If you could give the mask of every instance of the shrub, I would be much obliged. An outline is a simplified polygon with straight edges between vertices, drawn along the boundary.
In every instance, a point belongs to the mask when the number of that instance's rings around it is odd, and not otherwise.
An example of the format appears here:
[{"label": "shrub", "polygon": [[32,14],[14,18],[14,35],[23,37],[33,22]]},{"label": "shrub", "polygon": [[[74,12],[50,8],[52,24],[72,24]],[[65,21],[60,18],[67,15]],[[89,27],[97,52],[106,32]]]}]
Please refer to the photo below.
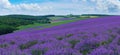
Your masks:
[{"label": "shrub", "polygon": [[30,41],[24,44],[21,44],[20,47],[21,50],[26,49],[38,43],[36,42],[38,41]]},{"label": "shrub", "polygon": [[13,32],[14,30],[18,30],[16,28],[9,25],[0,25],[0,35],[3,34],[5,34]]}]

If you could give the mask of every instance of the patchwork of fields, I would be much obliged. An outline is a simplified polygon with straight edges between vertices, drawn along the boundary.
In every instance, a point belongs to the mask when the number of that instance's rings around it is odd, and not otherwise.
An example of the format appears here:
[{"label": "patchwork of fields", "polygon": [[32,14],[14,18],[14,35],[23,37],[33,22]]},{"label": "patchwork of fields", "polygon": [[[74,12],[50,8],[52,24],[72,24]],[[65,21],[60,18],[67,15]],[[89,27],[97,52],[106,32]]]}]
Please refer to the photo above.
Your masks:
[{"label": "patchwork of fields", "polygon": [[[77,20],[79,21],[69,23],[56,26],[47,28],[40,30],[42,29],[29,29],[26,31],[18,31],[10,34],[2,35],[0,37],[0,55],[120,55],[120,16],[109,16],[107,17],[102,17],[93,19]],[[39,28],[38,26],[37,28]]]}]

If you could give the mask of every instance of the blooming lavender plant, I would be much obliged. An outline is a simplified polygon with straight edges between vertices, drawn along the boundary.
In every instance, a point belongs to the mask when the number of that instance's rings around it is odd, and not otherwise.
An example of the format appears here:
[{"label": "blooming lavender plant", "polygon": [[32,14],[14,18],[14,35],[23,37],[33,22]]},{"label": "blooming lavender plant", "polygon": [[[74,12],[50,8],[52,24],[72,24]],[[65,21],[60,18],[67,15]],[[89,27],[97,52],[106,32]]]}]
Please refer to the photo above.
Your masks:
[{"label": "blooming lavender plant", "polygon": [[57,26],[40,30],[31,29],[30,31],[28,30],[15,32],[13,33],[0,36],[0,55],[120,55],[120,29],[120,16],[110,16],[108,17],[104,17],[93,19],[82,20],[70,23]]}]

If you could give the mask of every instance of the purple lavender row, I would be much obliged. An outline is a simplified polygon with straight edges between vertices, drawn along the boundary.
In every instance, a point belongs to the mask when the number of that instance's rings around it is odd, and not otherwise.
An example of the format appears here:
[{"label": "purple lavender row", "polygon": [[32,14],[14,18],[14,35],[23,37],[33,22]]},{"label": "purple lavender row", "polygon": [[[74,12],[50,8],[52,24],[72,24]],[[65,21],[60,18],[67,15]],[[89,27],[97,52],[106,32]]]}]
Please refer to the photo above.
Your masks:
[{"label": "purple lavender row", "polygon": [[30,32],[25,31],[17,32],[9,34],[2,36],[0,36],[0,55],[120,55],[120,16],[108,16],[110,17],[105,17],[92,19],[82,20],[76,22],[68,23],[70,24],[65,24],[58,26],[53,27],[42,30],[33,30]]}]

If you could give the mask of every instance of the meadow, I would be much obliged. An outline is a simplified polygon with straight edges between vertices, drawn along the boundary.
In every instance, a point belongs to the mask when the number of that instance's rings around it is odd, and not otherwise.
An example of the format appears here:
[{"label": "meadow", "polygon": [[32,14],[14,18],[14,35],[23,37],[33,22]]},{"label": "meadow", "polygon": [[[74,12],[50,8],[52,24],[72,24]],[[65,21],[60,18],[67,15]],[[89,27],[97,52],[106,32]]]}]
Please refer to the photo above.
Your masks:
[{"label": "meadow", "polygon": [[[13,33],[11,33],[3,35],[0,36],[0,55],[120,55],[120,16],[107,16],[103,17],[91,18],[80,19],[80,18],[72,20],[71,19],[63,21],[54,22],[50,24],[43,24],[39,25],[37,22],[35,26],[33,26],[34,24],[27,25],[23,26],[20,26],[18,27],[22,29],[17,31],[16,31]],[[53,21],[55,20],[56,21],[54,18]],[[44,27],[41,27],[42,26]]]}]

